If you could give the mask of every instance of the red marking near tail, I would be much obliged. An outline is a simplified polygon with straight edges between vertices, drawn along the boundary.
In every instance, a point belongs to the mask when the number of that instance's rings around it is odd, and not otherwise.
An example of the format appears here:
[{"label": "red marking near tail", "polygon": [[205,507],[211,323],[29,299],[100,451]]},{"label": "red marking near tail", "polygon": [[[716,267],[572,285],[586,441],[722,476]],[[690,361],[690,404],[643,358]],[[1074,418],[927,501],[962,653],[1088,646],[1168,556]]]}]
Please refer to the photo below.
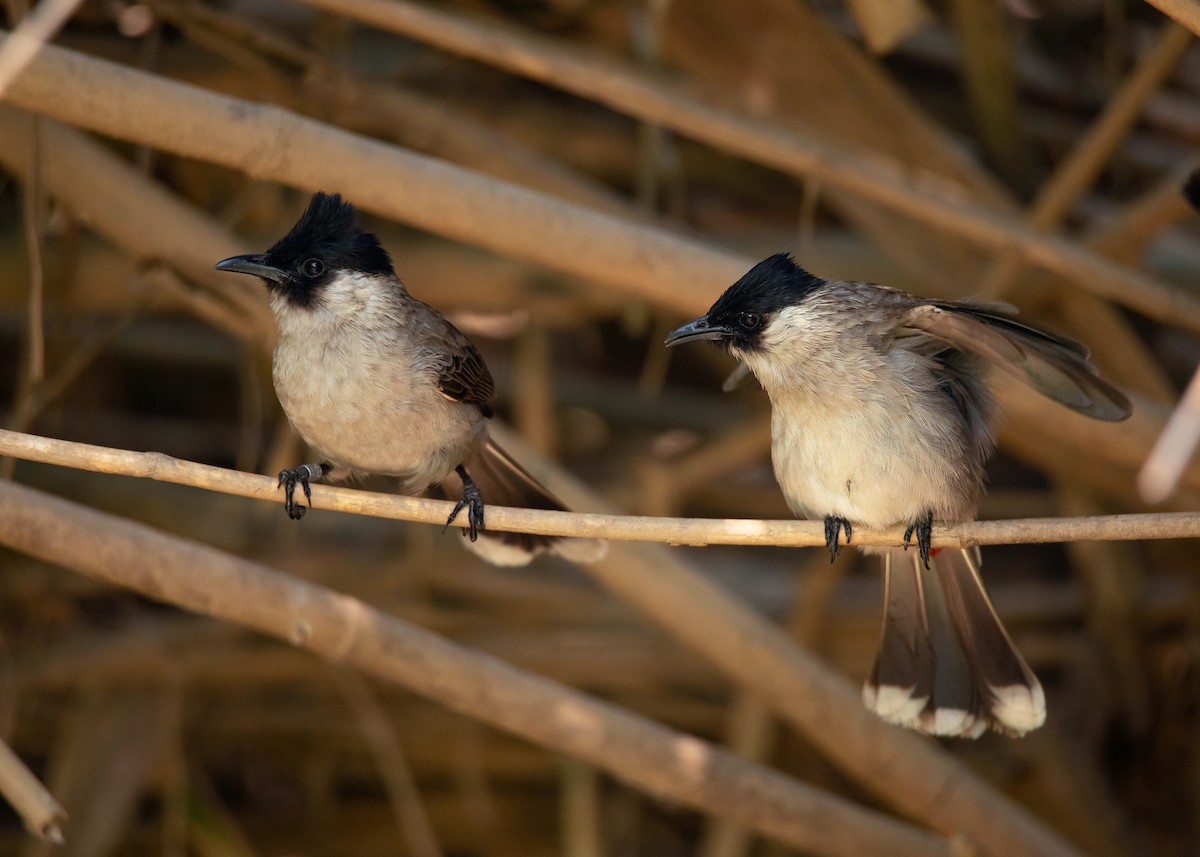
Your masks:
[{"label": "red marking near tail", "polygon": [[931,548],[929,552],[929,557],[932,558],[934,557],[944,549],[936,546],[936,548]]}]

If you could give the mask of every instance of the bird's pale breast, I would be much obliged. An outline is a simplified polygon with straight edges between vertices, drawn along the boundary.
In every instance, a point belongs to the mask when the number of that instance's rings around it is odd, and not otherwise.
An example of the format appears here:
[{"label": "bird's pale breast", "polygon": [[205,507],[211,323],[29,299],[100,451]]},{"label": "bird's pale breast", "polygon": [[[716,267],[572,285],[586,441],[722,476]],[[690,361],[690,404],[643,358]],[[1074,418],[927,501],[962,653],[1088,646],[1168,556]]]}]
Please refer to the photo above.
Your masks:
[{"label": "bird's pale breast", "polygon": [[479,408],[446,400],[436,389],[432,367],[417,348],[397,349],[394,332],[321,324],[299,315],[280,325],[280,337],[273,364],[273,378],[278,398],[298,434],[332,463],[354,471],[399,476],[410,490],[420,490],[449,473],[483,442],[487,430]]}]

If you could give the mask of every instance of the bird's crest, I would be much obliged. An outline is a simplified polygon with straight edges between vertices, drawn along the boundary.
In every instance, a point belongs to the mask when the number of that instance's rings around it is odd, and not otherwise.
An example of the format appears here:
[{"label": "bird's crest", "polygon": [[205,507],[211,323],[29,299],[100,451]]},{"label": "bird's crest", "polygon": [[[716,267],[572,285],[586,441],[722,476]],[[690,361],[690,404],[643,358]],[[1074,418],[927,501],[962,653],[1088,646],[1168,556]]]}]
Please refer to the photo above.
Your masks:
[{"label": "bird's crest", "polygon": [[374,235],[364,231],[357,225],[355,207],[337,195],[318,192],[311,199],[307,208],[292,229],[269,249],[266,255],[269,262],[282,270],[290,270],[296,265],[311,257],[320,258],[328,270],[351,270],[371,274],[395,274],[389,255]]}]

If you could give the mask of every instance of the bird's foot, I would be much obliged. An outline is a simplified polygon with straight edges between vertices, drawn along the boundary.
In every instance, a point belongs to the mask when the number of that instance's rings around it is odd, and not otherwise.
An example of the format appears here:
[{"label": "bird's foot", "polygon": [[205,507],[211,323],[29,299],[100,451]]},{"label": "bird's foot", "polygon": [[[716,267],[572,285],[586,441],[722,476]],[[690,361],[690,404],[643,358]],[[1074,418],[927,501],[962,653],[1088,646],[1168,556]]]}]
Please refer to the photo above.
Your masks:
[{"label": "bird's foot", "polygon": [[926,569],[928,569],[931,552],[931,542],[933,513],[930,509],[918,520],[909,524],[904,533],[904,547],[907,551],[915,531],[920,557]]},{"label": "bird's foot", "polygon": [[824,518],[826,546],[830,553],[831,563],[835,560],[839,550],[839,533],[844,529],[845,535],[845,542],[849,545],[852,535],[852,524],[848,519],[831,515]]},{"label": "bird's foot", "polygon": [[447,520],[444,531],[453,523],[460,511],[466,508],[468,525],[467,532],[470,541],[475,542],[478,537],[478,531],[485,528],[484,517],[484,504],[479,489],[467,474],[464,468],[460,465],[455,469],[463,483],[462,494],[456,503]]},{"label": "bird's foot", "polygon": [[[306,464],[293,468],[286,468],[280,471],[278,477],[278,485],[283,487],[285,492],[285,510],[291,520],[300,520],[312,504],[310,482],[319,482],[332,469],[330,464],[318,463],[320,464]],[[294,494],[297,484],[299,484],[308,503],[308,507],[295,501]]]}]

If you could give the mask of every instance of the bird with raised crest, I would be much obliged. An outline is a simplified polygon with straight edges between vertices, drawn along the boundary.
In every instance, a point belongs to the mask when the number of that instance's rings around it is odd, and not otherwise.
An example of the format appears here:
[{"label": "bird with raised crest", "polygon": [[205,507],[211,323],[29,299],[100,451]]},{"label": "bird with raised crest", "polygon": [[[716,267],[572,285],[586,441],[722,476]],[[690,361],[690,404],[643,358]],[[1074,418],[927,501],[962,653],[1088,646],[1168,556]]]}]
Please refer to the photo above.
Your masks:
[{"label": "bird with raised crest", "polygon": [[827,549],[836,557],[841,535],[850,543],[856,525],[872,528],[905,527],[904,548],[867,549],[883,556],[885,611],[880,647],[864,690],[865,704],[886,720],[932,734],[977,737],[989,728],[1018,736],[1042,725],[1046,714],[1044,691],[998,618],[981,582],[979,550],[932,549],[931,534],[935,524],[973,519],[983,487],[984,465],[994,446],[990,425],[994,405],[983,377],[987,366],[996,367],[1075,411],[1100,420],[1122,420],[1131,413],[1128,398],[1097,375],[1083,346],[1018,320],[1012,307],[999,303],[929,300],[877,284],[824,279],[805,271],[784,253],[762,260],[722,294],[705,315],[671,332],[666,345],[709,339],[727,349],[749,369],[769,395],[772,408],[772,459],[776,478],[791,509],[800,517],[824,520]]},{"label": "bird with raised crest", "polygon": [[520,565],[547,550],[581,562],[599,559],[605,548],[604,541],[488,531],[484,504],[554,510],[565,506],[489,437],[487,423],[493,414],[495,391],[492,376],[472,342],[436,309],[412,296],[394,271],[391,258],[374,235],[359,228],[354,208],[338,195],[316,193],[295,226],[264,253],[231,257],[216,264],[218,270],[257,276],[267,287],[279,334],[271,365],[276,394],[290,422],[302,439],[322,456],[320,461],[283,470],[279,475],[289,518],[301,519],[306,508],[295,495],[298,487],[311,505],[310,483],[370,474],[398,477],[403,491],[415,494],[438,482],[457,500],[446,527],[464,512],[470,549],[497,565]]}]

